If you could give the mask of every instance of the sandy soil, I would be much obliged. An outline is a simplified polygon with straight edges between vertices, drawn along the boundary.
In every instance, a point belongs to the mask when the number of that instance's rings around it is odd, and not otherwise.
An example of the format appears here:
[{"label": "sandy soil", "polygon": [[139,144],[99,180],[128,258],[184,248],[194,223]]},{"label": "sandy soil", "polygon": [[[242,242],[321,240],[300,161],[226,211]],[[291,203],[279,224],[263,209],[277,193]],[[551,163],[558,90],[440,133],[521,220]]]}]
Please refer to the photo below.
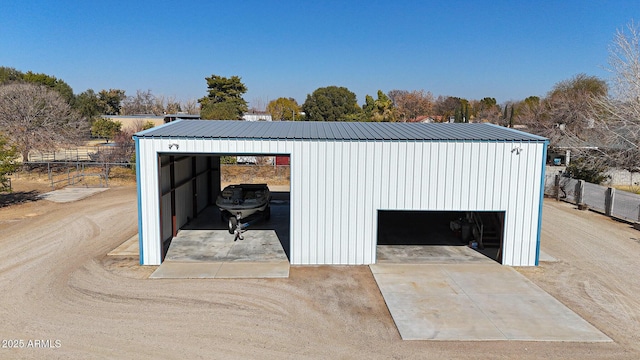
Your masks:
[{"label": "sandy soil", "polygon": [[[137,232],[135,187],[122,185],[76,203],[58,204],[42,200],[0,208],[0,338],[5,346],[12,340],[23,340],[24,348],[12,349],[0,348],[0,358],[41,359],[138,358],[279,359],[319,358],[330,359],[466,359],[470,358],[527,359],[554,358],[597,359],[636,359],[640,357],[639,333],[640,289],[636,265],[640,256],[640,232],[596,214],[575,210],[568,204],[549,202],[545,205],[543,247],[561,261],[534,268],[520,268],[521,272],[616,341],[603,344],[538,342],[450,342],[402,341],[368,267],[291,267],[290,279],[214,280],[147,280],[156,267],[139,267],[136,258],[109,257],[105,254]],[[34,348],[35,340],[48,341],[52,348]]]}]

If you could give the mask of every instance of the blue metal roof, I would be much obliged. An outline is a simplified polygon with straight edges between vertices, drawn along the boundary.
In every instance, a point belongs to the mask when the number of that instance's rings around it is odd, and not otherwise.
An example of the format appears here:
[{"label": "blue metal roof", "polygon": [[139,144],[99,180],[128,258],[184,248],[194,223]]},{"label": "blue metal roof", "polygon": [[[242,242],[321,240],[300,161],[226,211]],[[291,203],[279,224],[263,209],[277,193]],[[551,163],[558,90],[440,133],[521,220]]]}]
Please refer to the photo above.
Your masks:
[{"label": "blue metal roof", "polygon": [[328,140],[401,141],[405,140],[424,141],[511,141],[544,142],[545,138],[524,132],[487,123],[388,123],[366,122],[317,122],[295,121],[254,122],[226,120],[179,120],[161,126],[140,132],[135,135],[140,138],[193,138],[216,139],[309,140]]}]

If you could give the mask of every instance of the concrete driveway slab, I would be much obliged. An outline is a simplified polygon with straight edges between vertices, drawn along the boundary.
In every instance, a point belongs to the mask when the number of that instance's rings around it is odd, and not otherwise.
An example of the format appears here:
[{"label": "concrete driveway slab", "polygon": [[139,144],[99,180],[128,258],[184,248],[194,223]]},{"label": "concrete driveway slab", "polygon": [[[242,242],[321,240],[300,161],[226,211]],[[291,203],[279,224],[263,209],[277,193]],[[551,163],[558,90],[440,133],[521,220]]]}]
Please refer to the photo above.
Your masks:
[{"label": "concrete driveway slab", "polygon": [[404,245],[400,246],[394,245],[377,245],[377,264],[406,263],[444,263],[442,264],[477,262],[482,263],[493,263],[495,262],[478,252],[466,246],[440,246]]},{"label": "concrete driveway slab", "polygon": [[492,264],[469,263],[465,264],[381,264],[369,265],[403,340],[448,340],[471,341],[498,340],[599,342],[610,342],[611,339],[513,269],[496,263]]},{"label": "concrete driveway slab", "polygon": [[156,278],[288,278],[290,263],[274,230],[249,230],[244,233],[244,240],[234,241],[234,237],[225,230],[181,230],[172,241],[164,261],[150,277]]},{"label": "concrete driveway slab", "polygon": [[139,238],[138,234],[135,234],[120,245],[108,253],[107,255],[112,256],[139,256]]},{"label": "concrete driveway slab", "polygon": [[385,295],[386,304],[392,303],[398,308],[392,312],[394,321],[404,340],[458,340],[463,333],[466,338],[463,340],[504,340],[504,335],[497,326],[480,311],[476,305],[470,302],[462,296],[452,295],[430,296],[422,298],[415,303],[410,297],[404,296],[397,298],[390,296],[390,302]]},{"label": "concrete driveway slab", "polygon": [[200,279],[215,278],[216,275],[223,263],[221,262],[217,263],[195,262],[165,262],[157,268],[150,276],[151,279]]},{"label": "concrete driveway slab", "polygon": [[[415,294],[419,296],[431,296],[436,290],[438,294],[445,294],[456,295],[463,291],[446,273],[438,271],[431,271],[428,276],[411,276],[417,271],[421,271],[421,269],[405,265],[396,266],[390,265],[385,265],[378,274],[381,275],[375,278],[379,285],[388,290],[389,294]],[[397,270],[397,272],[385,272],[389,269]]]},{"label": "concrete driveway slab", "polygon": [[108,190],[108,188],[76,188],[68,187],[66,188],[49,192],[40,195],[40,198],[54,202],[60,203],[64,203],[76,201],[80,200],[104,191]]},{"label": "concrete driveway slab", "polygon": [[493,295],[510,294],[539,294],[541,290],[527,279],[519,274],[512,267],[502,266],[495,263],[470,266],[453,264],[440,268],[450,279],[463,288],[467,295],[478,294],[489,294]]}]

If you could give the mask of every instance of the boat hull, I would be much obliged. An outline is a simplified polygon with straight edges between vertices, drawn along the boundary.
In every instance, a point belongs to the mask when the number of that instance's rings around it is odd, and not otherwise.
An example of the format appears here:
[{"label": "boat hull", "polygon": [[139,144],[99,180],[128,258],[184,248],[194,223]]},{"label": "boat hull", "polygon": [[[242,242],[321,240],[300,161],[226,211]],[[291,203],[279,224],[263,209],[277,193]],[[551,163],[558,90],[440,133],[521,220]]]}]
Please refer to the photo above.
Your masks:
[{"label": "boat hull", "polygon": [[216,205],[220,210],[223,216],[227,218],[233,216],[239,219],[243,219],[259,213],[267,211],[271,197],[267,184],[238,184],[236,185],[230,185],[225,188],[218,197],[216,201]]}]

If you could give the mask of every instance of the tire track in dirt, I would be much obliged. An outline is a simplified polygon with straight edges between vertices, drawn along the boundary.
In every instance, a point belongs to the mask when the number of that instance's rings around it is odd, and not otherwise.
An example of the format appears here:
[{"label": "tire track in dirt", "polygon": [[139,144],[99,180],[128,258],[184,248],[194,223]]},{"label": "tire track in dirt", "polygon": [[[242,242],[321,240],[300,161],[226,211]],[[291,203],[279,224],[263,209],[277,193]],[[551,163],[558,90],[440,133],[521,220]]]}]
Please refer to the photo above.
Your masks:
[{"label": "tire track in dirt", "polygon": [[[136,233],[137,226],[135,188],[114,188],[76,203],[65,204],[37,203],[17,212],[28,213],[37,208],[39,215],[22,219],[3,228],[0,239],[0,288],[0,337],[5,338],[61,339],[62,347],[53,351],[0,351],[0,358],[38,359],[43,358],[85,359],[90,358],[201,358],[312,359],[467,358],[593,358],[637,358],[638,353],[630,335],[620,335],[621,329],[628,326],[634,314],[629,298],[639,293],[628,276],[607,282],[611,273],[634,267],[625,265],[611,266],[578,258],[597,255],[598,250],[582,251],[580,241],[555,238],[547,242],[561,262],[523,271],[539,285],[588,316],[593,312],[591,321],[626,347],[615,344],[496,342],[479,343],[447,342],[414,342],[401,340],[368,267],[364,266],[291,267],[289,279],[196,280],[147,280],[154,267],[139,267],[135,257],[110,257],[105,254]],[[600,310],[605,316],[619,308],[631,312],[630,316],[613,317],[619,324],[606,323],[595,313]],[[0,219],[11,218],[5,209],[0,209]],[[604,307],[601,302],[612,302],[612,308]],[[624,245],[618,252],[630,251]],[[557,235],[552,230],[544,237]],[[603,271],[602,278],[594,272]]]}]

